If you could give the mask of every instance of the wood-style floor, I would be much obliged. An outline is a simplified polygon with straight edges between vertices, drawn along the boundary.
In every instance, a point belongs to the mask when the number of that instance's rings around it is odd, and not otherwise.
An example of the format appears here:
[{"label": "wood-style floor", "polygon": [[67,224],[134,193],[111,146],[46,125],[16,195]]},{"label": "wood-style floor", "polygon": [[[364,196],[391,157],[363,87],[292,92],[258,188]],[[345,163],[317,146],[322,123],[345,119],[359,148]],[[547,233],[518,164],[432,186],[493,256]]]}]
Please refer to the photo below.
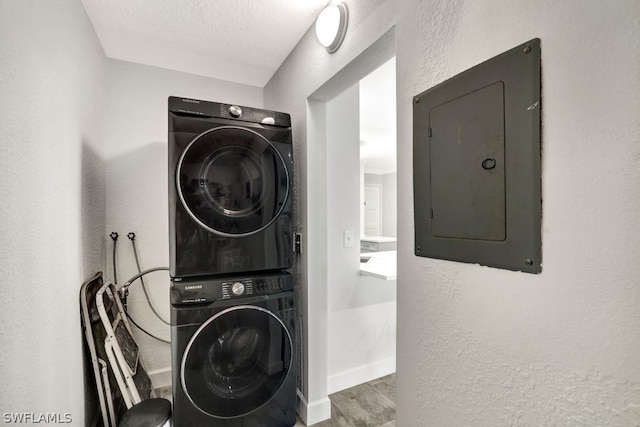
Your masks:
[{"label": "wood-style floor", "polygon": [[[338,392],[329,396],[332,404],[332,418],[312,426],[314,427],[395,427],[395,414],[396,382],[395,373],[388,376]],[[300,420],[295,427],[305,426]]]},{"label": "wood-style floor", "polygon": [[[392,374],[339,392],[329,396],[331,401],[332,409],[332,418],[312,426],[314,427],[395,427],[396,374]],[[156,396],[171,399],[171,386],[156,390]],[[299,419],[294,427],[305,427],[304,423]]]}]

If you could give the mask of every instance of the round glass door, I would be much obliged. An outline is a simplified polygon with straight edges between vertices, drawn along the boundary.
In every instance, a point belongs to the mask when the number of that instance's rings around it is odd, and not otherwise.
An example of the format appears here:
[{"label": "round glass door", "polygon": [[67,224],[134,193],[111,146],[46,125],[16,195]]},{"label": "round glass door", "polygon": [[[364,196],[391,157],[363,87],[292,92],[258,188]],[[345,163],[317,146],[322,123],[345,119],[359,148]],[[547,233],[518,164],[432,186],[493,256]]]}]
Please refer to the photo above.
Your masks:
[{"label": "round glass door", "polygon": [[176,184],[179,197],[188,214],[201,226],[214,233],[225,236],[239,236],[252,234],[262,230],[276,219],[284,207],[289,191],[289,176],[285,163],[277,149],[263,136],[249,129],[230,126],[223,126],[204,132],[193,139],[186,148],[179,160],[176,172]]},{"label": "round glass door", "polygon": [[181,370],[182,387],[190,401],[205,413],[218,418],[233,418],[247,414],[265,405],[281,387],[291,368],[292,362],[292,346],[291,337],[282,321],[271,312],[263,308],[252,306],[237,306],[222,311],[211,318],[198,329],[187,345],[182,359]]}]

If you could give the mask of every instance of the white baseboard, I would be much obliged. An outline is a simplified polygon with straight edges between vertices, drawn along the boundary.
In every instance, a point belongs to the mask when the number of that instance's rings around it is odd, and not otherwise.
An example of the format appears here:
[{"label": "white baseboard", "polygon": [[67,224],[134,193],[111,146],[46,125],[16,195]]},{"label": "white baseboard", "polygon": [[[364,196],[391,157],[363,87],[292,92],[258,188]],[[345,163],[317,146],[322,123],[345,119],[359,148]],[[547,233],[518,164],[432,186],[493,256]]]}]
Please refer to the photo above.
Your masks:
[{"label": "white baseboard", "polygon": [[312,402],[308,402],[299,390],[297,392],[299,400],[298,413],[301,418],[307,427],[312,425],[331,418],[331,403],[327,395],[324,399],[316,400]]},{"label": "white baseboard", "polygon": [[157,389],[163,387],[172,385],[172,371],[170,366],[166,368],[157,369],[152,371],[148,371],[148,375],[152,383],[153,389]]},{"label": "white baseboard", "polygon": [[352,369],[329,376],[327,381],[328,394],[332,394],[363,383],[394,373],[396,370],[396,357],[391,358],[378,361]]}]

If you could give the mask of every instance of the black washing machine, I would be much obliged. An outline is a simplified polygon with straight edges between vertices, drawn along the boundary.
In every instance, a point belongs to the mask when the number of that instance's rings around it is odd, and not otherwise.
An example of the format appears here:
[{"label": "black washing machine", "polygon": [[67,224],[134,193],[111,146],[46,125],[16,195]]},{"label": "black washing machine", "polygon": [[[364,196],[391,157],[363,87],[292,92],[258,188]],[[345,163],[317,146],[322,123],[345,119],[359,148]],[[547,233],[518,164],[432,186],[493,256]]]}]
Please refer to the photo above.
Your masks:
[{"label": "black washing machine", "polygon": [[168,102],[169,118],[168,148],[169,176],[170,262],[171,275],[174,280],[190,277],[266,271],[286,269],[292,267],[292,141],[290,116],[285,113],[226,104],[174,97],[170,97]]},{"label": "black washing machine", "polygon": [[289,427],[295,425],[296,417],[295,316],[293,290],[293,279],[290,274],[273,274],[227,279],[185,280],[173,283],[171,293],[171,325],[173,385],[173,427],[209,426],[230,427],[248,426],[255,427]]}]

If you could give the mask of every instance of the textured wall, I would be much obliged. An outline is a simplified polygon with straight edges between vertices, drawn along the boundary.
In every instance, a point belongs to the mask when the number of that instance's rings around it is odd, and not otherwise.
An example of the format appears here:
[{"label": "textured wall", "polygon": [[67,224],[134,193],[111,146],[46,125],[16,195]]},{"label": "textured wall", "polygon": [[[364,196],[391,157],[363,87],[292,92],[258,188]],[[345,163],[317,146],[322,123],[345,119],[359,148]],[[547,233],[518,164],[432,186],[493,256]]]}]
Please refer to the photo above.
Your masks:
[{"label": "textured wall", "polygon": [[528,2],[419,2],[403,11],[397,26],[398,58],[399,188],[411,189],[411,96],[478,63],[534,37],[542,38],[543,186],[543,273],[537,276],[482,267],[413,257],[411,192],[399,190],[399,368],[398,425],[414,425],[418,419],[433,425],[606,425],[629,426],[640,424],[640,312],[637,308],[640,301],[640,222],[638,218],[640,178],[640,34],[638,2],[622,0],[607,4],[598,1]]},{"label": "textured wall", "polygon": [[[168,126],[167,100],[169,96],[178,96],[258,107],[262,107],[262,89],[189,74],[115,60],[108,60],[108,94],[104,111],[105,117],[104,135],[106,156],[106,174],[107,232],[116,231],[120,236],[117,245],[118,283],[122,284],[137,273],[132,244],[126,236],[128,232],[136,233],[136,245],[142,269],[162,266],[169,267],[168,181],[167,138]],[[168,341],[169,327],[156,318],[147,303],[139,280],[130,289],[129,309],[136,322],[155,335]],[[136,330],[135,336],[139,343],[146,368],[152,371],[170,369],[170,345],[155,340]],[[169,321],[169,272],[154,272],[144,277],[151,301],[164,319]],[[107,277],[113,281],[112,241],[107,241]]]},{"label": "textured wall", "polygon": [[79,289],[84,280],[104,266],[104,166],[102,158],[99,115],[103,93],[105,57],[79,0],[43,1],[21,1],[1,0],[0,5],[0,105],[2,153],[0,157],[0,174],[2,178],[0,221],[2,244],[0,251],[0,277],[3,301],[0,320],[0,414],[15,413],[50,413],[69,414],[74,425],[84,425],[83,335],[80,322]]},{"label": "textured wall", "polygon": [[[4,307],[0,316],[0,373],[0,414],[17,412],[70,414],[75,425],[85,425],[84,373],[82,351],[83,340],[79,312],[79,288],[83,281],[100,270],[112,281],[110,231],[119,231],[120,275],[121,282],[136,272],[127,232],[137,232],[142,268],[168,264],[167,177],[167,96],[177,95],[262,106],[262,89],[106,59],[80,1],[68,0],[53,2],[0,0],[0,82],[3,154],[0,158],[0,172],[3,182],[0,213],[3,246],[0,259]],[[170,367],[168,346],[139,336],[147,369],[161,369]],[[138,285],[132,290],[131,307],[134,317],[156,334],[164,335],[163,325],[152,316]],[[148,277],[151,297],[161,313],[168,313],[168,280],[161,272]],[[87,417],[96,408],[88,400]]]},{"label": "textured wall", "polygon": [[[640,312],[637,308],[640,302],[640,223],[638,219],[640,176],[640,9],[636,0],[578,1],[391,1],[368,4],[346,1],[353,12],[344,44],[335,55],[325,55],[308,32],[265,89],[265,104],[292,112],[299,162],[304,172],[307,155],[306,121],[313,122],[303,101],[379,38],[390,23],[396,25],[398,136],[398,412],[398,426],[593,425],[634,426],[640,421]],[[543,273],[537,276],[451,262],[418,258],[413,255],[412,138],[411,97],[464,70],[534,37],[542,39],[543,127]],[[306,272],[315,270],[314,258],[302,261],[299,278],[310,308],[309,358],[317,351],[313,339],[324,336],[313,327],[313,315],[323,322],[322,312],[313,313],[322,284],[307,282]],[[299,225],[303,232],[314,229],[313,212],[306,211],[307,178],[303,175],[298,188],[300,203]],[[322,381],[309,366],[309,395],[322,390]]]}]

